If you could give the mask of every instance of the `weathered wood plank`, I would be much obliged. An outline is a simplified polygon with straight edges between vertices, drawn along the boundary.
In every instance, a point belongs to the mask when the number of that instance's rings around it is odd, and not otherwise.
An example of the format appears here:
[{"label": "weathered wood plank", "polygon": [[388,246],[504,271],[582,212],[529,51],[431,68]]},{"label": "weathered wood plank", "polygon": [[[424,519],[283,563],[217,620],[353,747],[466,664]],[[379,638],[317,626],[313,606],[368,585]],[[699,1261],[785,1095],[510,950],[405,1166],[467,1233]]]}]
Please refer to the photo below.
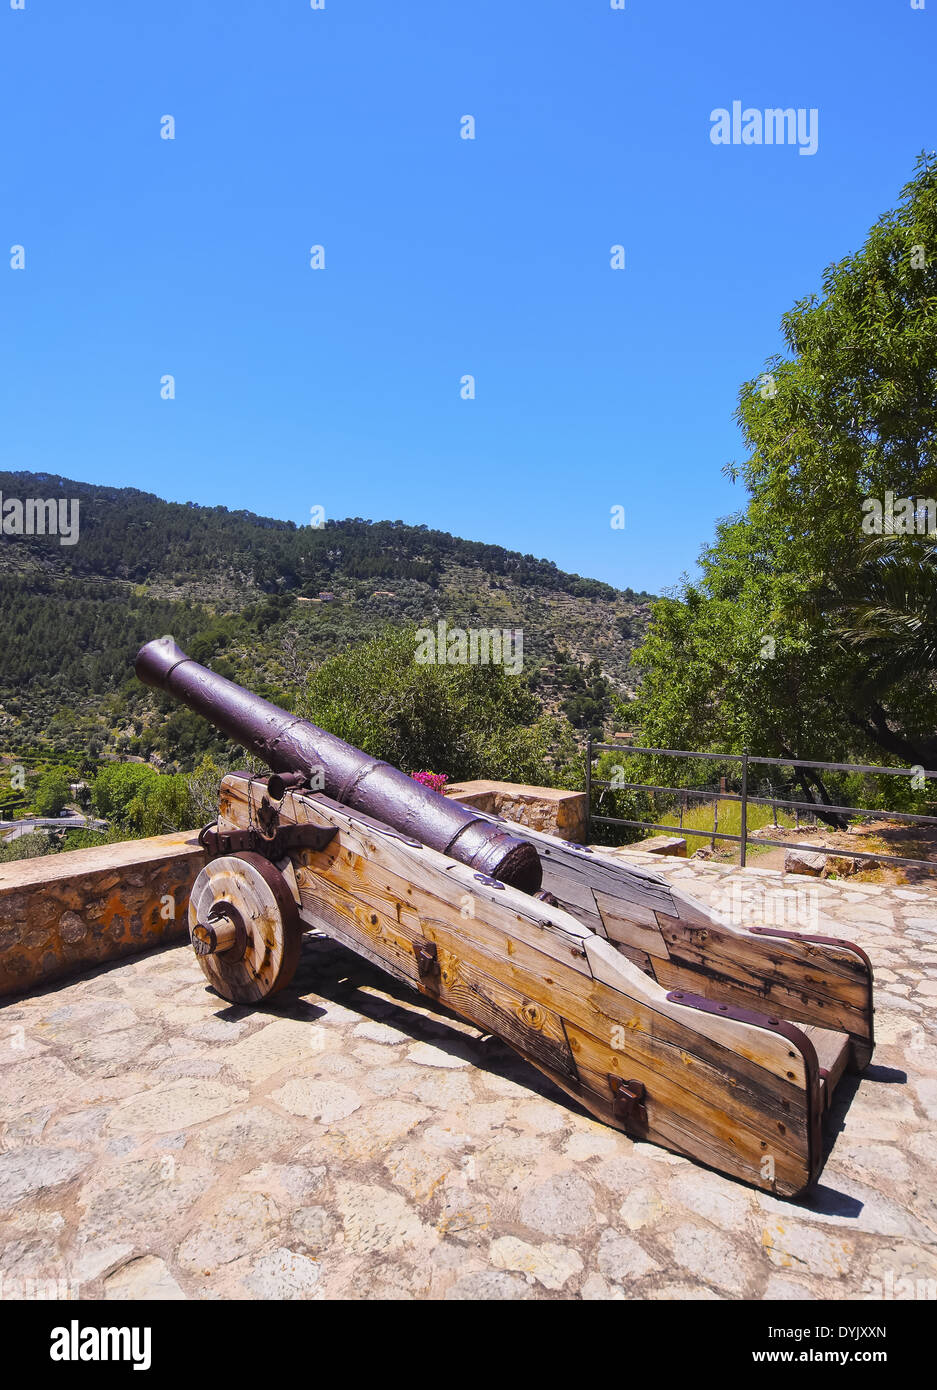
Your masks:
[{"label": "weathered wood plank", "polygon": [[780,1015],[793,1022],[847,1033],[861,1046],[871,1046],[870,972],[861,957],[848,949],[814,942],[753,935],[712,923],[702,928],[659,916],[669,958],[653,960],[656,979],[669,989],[689,989],[719,1000]]},{"label": "weathered wood plank", "polygon": [[[770,1071],[781,1080],[793,1079],[798,1084],[803,1084],[805,1077],[804,1064],[796,1050],[792,1056],[791,1043],[781,1032],[715,1014],[703,1014],[679,1002],[668,999],[667,992],[642,975],[608,943],[599,938],[587,942],[587,952],[597,984],[592,993],[593,1001],[602,996],[610,1005],[616,995],[627,997],[631,1016],[639,1018],[646,1029],[663,1027],[663,1019],[730,1048]],[[600,994],[601,985],[606,986],[606,993]]]},{"label": "weathered wood plank", "polygon": [[593,909],[592,891],[606,892],[625,898],[629,903],[653,911],[674,912],[674,897],[670,884],[637,868],[599,853],[586,853],[569,847],[554,837],[522,828],[524,833],[537,847],[544,869],[543,886],[571,908],[580,907],[588,911]]},{"label": "weathered wood plank", "polygon": [[626,946],[639,950],[650,956],[667,958],[668,952],[663,938],[658,914],[643,906],[627,903],[621,898],[593,889],[593,895],[599,917],[605,930],[601,933],[619,947]]},{"label": "weathered wood plank", "polygon": [[646,1089],[646,1104],[652,1129],[663,1115],[680,1116],[683,1124],[708,1135],[710,1144],[745,1156],[750,1181],[757,1170],[764,1152],[772,1151],[788,1179],[797,1175],[803,1185],[806,1159],[806,1103],[804,1092],[791,1087],[783,1097],[770,1074],[765,1075],[760,1086],[738,1075],[731,1065],[717,1069],[691,1053],[640,1033],[628,1033],[617,1047],[572,1025],[568,1025],[569,1042],[578,1066],[606,1079],[611,1075],[641,1081]]},{"label": "weathered wood plank", "polygon": [[439,966],[437,973],[420,983],[424,991],[464,1016],[470,1017],[487,1030],[497,1034],[530,1059],[573,1082],[578,1080],[576,1066],[561,1016],[538,1000],[543,991],[520,988],[497,977],[502,963],[495,957],[488,957],[488,971],[479,967],[480,954],[467,950],[464,934],[454,932],[447,923],[425,918],[423,924],[426,938],[437,946]]},{"label": "weathered wood plank", "polygon": [[[730,922],[676,886],[654,876],[650,871],[597,851],[586,853],[548,835],[504,821],[511,833],[525,834],[536,844],[545,867],[545,884],[562,905],[615,944],[618,951],[646,970],[665,988],[689,990],[729,1004],[777,1014],[791,1022],[849,1034],[852,1046],[848,1061],[859,1070],[868,1062],[874,1043],[870,969],[860,954],[846,942],[814,942],[793,937],[755,934]],[[595,924],[596,912],[602,920],[601,932]]]}]

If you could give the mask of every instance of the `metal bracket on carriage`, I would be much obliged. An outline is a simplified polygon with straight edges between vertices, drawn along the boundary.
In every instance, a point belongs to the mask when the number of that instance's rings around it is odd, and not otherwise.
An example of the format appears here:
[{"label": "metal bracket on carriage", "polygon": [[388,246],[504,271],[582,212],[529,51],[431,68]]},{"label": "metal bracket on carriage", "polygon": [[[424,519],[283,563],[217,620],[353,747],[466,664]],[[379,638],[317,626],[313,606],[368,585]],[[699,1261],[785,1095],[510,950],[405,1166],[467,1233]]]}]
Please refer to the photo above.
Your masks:
[{"label": "metal bracket on carriage", "polygon": [[305,849],[320,851],[327,847],[337,832],[337,827],[303,824],[278,826],[271,837],[264,836],[256,827],[232,831],[221,831],[217,829],[217,821],[199,831],[198,841],[211,858],[227,855],[235,855],[248,851],[259,853],[274,863],[282,859],[290,850]]},{"label": "metal bracket on carriage", "polygon": [[808,1073],[818,1073],[819,1068],[815,1049],[809,1037],[799,1028],[776,1015],[769,1015],[733,1004],[720,1003],[706,997],[683,990],[671,990],[666,996],[668,1001],[679,1003],[702,1012],[709,1013],[770,1030],[783,1036],[802,1053]]},{"label": "metal bracket on carriage", "polygon": [[646,1132],[648,1123],[647,1110],[644,1104],[645,1094],[644,1084],[636,1080],[624,1080],[620,1077],[610,1073],[607,1077],[612,1093],[613,1101],[613,1111],[615,1118],[621,1122],[629,1132]]},{"label": "metal bracket on carriage", "polygon": [[418,939],[413,941],[413,948],[416,960],[419,979],[421,983],[428,982],[438,975],[439,969],[438,949],[436,942]]}]

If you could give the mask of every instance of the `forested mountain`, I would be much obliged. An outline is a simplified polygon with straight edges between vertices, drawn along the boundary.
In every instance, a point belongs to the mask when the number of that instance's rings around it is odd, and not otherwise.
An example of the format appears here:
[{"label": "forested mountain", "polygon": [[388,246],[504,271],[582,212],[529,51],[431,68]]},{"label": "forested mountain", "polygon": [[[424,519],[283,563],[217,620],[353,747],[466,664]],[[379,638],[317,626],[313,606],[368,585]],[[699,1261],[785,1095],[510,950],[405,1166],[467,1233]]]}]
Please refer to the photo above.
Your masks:
[{"label": "forested mountain", "polygon": [[389,625],[426,626],[444,617],[450,625],[524,629],[524,673],[548,709],[563,710],[578,728],[600,727],[609,713],[607,691],[631,688],[630,658],[646,627],[650,597],[563,572],[550,561],[397,521],[328,520],[320,530],[220,507],[170,503],[137,489],[97,486],[47,474],[0,473],[2,498],[79,500],[79,541],[63,546],[56,535],[0,535],[0,732],[6,756],[32,751],[65,755],[152,757],[184,767],[217,745],[201,721],[141,688],[132,676],[133,655],[144,640],[170,631],[189,652],[286,704],[295,700],[312,666]]},{"label": "forested mountain", "polygon": [[80,543],[74,546],[52,546],[46,536],[3,537],[16,542],[0,560],[1,567],[26,565],[66,572],[73,576],[166,586],[175,583],[214,597],[254,589],[267,593],[287,591],[310,596],[340,580],[413,579],[438,587],[447,566],[475,568],[523,587],[541,588],[578,597],[615,597],[618,591],[606,584],[560,571],[553,562],[399,521],[369,522],[360,518],[326,522],[319,528],[261,517],[247,511],[167,502],[136,489],[95,486],[48,474],[0,473],[0,492],[15,497],[79,499],[80,503]]}]

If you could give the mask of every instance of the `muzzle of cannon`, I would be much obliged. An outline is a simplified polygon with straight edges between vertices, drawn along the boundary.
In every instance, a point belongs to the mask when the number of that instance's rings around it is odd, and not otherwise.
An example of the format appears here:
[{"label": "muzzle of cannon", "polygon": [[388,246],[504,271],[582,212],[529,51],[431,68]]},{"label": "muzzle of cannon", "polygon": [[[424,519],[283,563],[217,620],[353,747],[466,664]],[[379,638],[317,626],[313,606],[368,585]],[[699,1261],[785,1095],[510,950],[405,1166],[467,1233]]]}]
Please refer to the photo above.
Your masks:
[{"label": "muzzle of cannon", "polygon": [[540,888],[543,870],[534,845],[415,781],[402,771],[347,744],[339,738],[278,707],[190,659],[169,635],[143,645],[136,659],[135,674],[145,684],[163,690],[207,719],[222,733],[265,762],[279,778],[271,790],[274,795],[311,779],[327,796],[471,867],[477,872],[532,894]]}]

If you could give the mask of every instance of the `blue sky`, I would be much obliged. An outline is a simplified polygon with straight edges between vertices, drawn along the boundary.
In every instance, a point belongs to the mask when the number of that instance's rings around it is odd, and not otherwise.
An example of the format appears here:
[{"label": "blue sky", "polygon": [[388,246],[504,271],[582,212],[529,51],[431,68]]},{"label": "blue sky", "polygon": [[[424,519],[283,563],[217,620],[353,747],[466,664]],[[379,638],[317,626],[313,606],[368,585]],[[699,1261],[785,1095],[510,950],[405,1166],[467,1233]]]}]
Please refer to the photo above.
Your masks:
[{"label": "blue sky", "polygon": [[[0,102],[4,133],[0,171],[0,467],[37,470],[304,521],[315,504],[332,517],[400,518],[506,546],[619,585],[661,592],[693,565],[716,520],[745,502],[720,469],[744,453],[733,418],[738,386],[780,348],[780,314],[818,286],[823,266],[856,248],[879,213],[894,204],[921,147],[934,148],[937,0],[916,11],[908,0],[627,0],[623,13],[604,0],[331,0],[318,12],[305,0],[28,0],[15,12],[0,0]],[[792,146],[713,146],[709,113],[736,100],[751,108],[818,108],[819,148],[811,157]],[[8,269],[11,245],[26,247],[26,270]],[[325,269],[310,270],[310,246],[325,246]],[[610,247],[624,245],[626,269],[610,269]],[[475,117],[476,139],[460,139],[462,116]],[[460,398],[463,375],[475,376],[476,399]],[[175,140],[160,139],[162,116],[174,116]],[[625,507],[625,530],[609,526],[614,505]],[[160,397],[164,375],[175,377],[175,400]]]}]

